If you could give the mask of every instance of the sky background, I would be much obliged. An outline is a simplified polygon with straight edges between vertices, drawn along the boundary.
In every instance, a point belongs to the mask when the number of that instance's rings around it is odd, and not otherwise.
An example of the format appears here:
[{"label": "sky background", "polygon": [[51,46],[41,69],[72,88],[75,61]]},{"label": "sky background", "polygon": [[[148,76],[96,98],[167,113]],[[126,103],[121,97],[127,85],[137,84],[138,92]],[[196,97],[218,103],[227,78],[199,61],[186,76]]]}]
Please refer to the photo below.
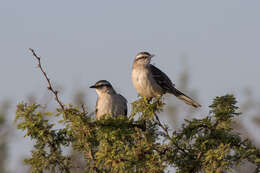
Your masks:
[{"label": "sky background", "polygon": [[[136,54],[141,51],[147,51],[156,55],[152,62],[158,67],[168,74],[172,81],[177,81],[178,76],[183,69],[183,57],[186,58],[191,76],[190,88],[198,89],[200,102],[203,106],[203,110],[208,111],[207,107],[215,96],[219,96],[228,93],[233,93],[240,99],[244,88],[252,88],[256,98],[260,98],[259,80],[260,68],[260,0],[247,1],[243,0],[228,0],[208,1],[204,0],[188,1],[158,1],[152,0],[140,1],[136,0],[128,1],[72,1],[60,0],[52,1],[48,0],[42,1],[28,0],[22,1],[0,0],[0,76],[1,82],[0,101],[9,98],[15,105],[25,99],[30,94],[41,96],[46,94],[46,83],[36,64],[28,48],[34,48],[38,55],[42,56],[42,63],[52,81],[63,88],[61,99],[66,103],[72,102],[71,95],[75,89],[84,88],[90,102],[88,104],[94,109],[96,93],[87,87],[101,79],[109,80],[117,91],[126,97],[130,103],[136,99],[137,94],[131,82],[131,65]],[[12,164],[16,165],[20,160],[15,159],[17,155],[21,156],[28,152],[28,148],[21,135],[21,143],[14,142],[12,152]],[[15,117],[15,109],[10,111],[10,120]]]}]

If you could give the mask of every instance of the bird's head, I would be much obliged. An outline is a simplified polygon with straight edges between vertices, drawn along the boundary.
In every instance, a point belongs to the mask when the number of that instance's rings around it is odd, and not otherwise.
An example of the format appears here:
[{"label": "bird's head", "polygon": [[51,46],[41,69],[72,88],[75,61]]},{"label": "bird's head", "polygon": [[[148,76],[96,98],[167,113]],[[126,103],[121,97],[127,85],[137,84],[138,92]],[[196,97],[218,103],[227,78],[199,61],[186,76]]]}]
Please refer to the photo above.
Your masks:
[{"label": "bird's head", "polygon": [[145,65],[148,65],[150,62],[152,57],[153,57],[155,56],[147,52],[141,52],[137,54],[135,58],[134,63]]},{"label": "bird's head", "polygon": [[90,88],[92,88],[96,89],[97,94],[99,95],[105,93],[110,93],[114,92],[114,90],[111,84],[109,84],[111,83],[105,80],[99,80],[99,81],[94,84],[95,85],[90,86]]}]

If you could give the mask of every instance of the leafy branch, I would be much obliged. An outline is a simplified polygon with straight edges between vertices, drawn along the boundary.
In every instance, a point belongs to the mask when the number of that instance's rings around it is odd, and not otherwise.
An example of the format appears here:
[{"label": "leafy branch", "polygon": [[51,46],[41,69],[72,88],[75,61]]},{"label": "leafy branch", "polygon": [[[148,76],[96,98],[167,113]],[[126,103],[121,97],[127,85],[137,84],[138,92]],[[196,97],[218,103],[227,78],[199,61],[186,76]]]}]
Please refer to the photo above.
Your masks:
[{"label": "leafy branch", "polygon": [[[231,169],[246,160],[255,165],[255,172],[260,171],[260,150],[251,144],[250,140],[242,140],[239,134],[235,133],[231,127],[231,123],[235,117],[241,115],[236,104],[236,98],[232,95],[227,95],[215,98],[213,102],[210,106],[210,114],[204,118],[198,119],[187,120],[178,131],[173,131],[171,135],[166,124],[162,124],[158,115],[163,109],[164,104],[161,98],[152,100],[148,102],[146,99],[140,99],[132,103],[132,112],[130,117],[121,116],[113,117],[104,115],[100,120],[96,120],[88,115],[84,105],[80,109],[72,105],[65,107],[58,97],[58,92],[54,90],[46,73],[41,66],[40,57],[36,55],[33,49],[29,49],[38,62],[38,66],[46,79],[48,84],[48,89],[53,93],[60,108],[54,113],[46,112],[41,109],[41,105],[34,104],[30,105],[22,103],[17,106],[16,117],[17,128],[26,132],[25,136],[30,137],[35,143],[31,158],[25,159],[25,163],[30,164],[33,173],[42,172],[46,170],[54,172],[72,172],[73,168],[78,167],[73,162],[71,155],[64,155],[64,148],[71,146],[73,150],[82,155],[84,159],[84,171],[92,173],[114,172],[119,173],[124,172],[131,173],[148,172],[146,173],[163,172],[169,167],[174,167],[178,173],[195,173],[200,172],[211,173],[220,172]],[[63,124],[63,128],[57,128],[56,124],[50,122],[47,117],[61,115],[59,123]]]}]

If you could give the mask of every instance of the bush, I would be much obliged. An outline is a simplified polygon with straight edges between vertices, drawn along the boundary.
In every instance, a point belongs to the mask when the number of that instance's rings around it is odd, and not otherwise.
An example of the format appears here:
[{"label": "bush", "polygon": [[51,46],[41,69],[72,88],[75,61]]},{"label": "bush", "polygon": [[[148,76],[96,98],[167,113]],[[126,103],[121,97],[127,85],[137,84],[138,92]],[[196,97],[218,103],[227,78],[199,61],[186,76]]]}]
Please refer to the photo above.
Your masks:
[{"label": "bush", "polygon": [[[163,106],[161,99],[149,103],[143,99],[138,100],[132,104],[132,115],[128,118],[123,116],[113,117],[105,117],[98,121],[92,118],[85,112],[76,107],[68,106],[63,110],[58,108],[56,113],[44,112],[39,105],[22,103],[17,106],[16,119],[18,129],[26,131],[25,136],[29,136],[35,143],[31,158],[25,159],[25,163],[30,164],[33,172],[43,172],[43,170],[49,170],[55,172],[68,172],[77,165],[72,164],[71,155],[65,155],[63,149],[69,146],[84,156],[86,172],[163,172],[168,167],[175,167],[178,173],[197,172],[203,171],[207,173],[214,172],[221,172],[232,168],[246,160],[256,165],[256,173],[260,168],[260,150],[251,145],[250,140],[242,140],[239,135],[233,132],[230,126],[232,119],[240,114],[237,110],[235,98],[231,94],[215,98],[209,115],[201,119],[186,120],[181,129],[170,134],[167,125],[162,124],[159,120],[157,113],[161,111]],[[55,124],[49,122],[48,116],[60,116],[62,120],[58,121],[65,126],[60,129],[55,129]]]},{"label": "bush", "polygon": [[[249,140],[242,140],[239,134],[235,133],[231,128],[231,124],[234,118],[240,114],[236,105],[236,100],[233,95],[227,95],[220,97],[216,97],[210,107],[209,115],[204,118],[199,119],[185,120],[185,122],[179,130],[171,132],[166,124],[162,124],[159,119],[158,113],[163,110],[164,103],[161,98],[154,99],[150,102],[142,98],[132,103],[132,111],[129,117],[122,116],[114,117],[105,116],[99,120],[96,120],[87,113],[84,106],[81,108],[71,105],[64,105],[59,99],[58,92],[54,90],[47,75],[43,70],[39,58],[31,48],[32,53],[38,61],[38,65],[48,83],[48,88],[54,95],[56,100],[59,105],[55,112],[46,112],[44,107],[38,104],[32,104],[22,103],[17,106],[16,117],[17,128],[26,132],[25,136],[29,137],[35,142],[33,151],[30,158],[25,159],[25,163],[31,165],[31,172],[36,173],[40,173],[44,171],[59,172],[71,172],[79,166],[74,160],[73,154],[65,154],[69,147],[75,153],[80,153],[84,159],[84,168],[85,172],[101,173],[106,172],[125,173],[151,173],[164,172],[170,167],[174,167],[178,173],[194,173],[198,172],[213,173],[218,173],[230,170],[245,161],[249,161],[255,165],[255,172],[260,172],[260,150],[253,146]],[[57,117],[61,120],[56,124],[51,122],[49,117]]]}]

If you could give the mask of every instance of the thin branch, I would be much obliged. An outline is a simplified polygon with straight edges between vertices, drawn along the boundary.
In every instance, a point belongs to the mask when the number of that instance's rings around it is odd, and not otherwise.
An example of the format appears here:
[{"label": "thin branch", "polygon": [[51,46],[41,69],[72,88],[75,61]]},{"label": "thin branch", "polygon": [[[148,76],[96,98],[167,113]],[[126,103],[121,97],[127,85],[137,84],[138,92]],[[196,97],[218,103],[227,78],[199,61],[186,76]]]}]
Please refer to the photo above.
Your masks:
[{"label": "thin branch", "polygon": [[46,73],[43,69],[41,65],[41,59],[35,52],[32,48],[29,48],[29,49],[32,53],[32,55],[36,58],[38,62],[38,66],[43,74],[46,80],[47,80],[48,86],[47,88],[52,92],[55,98],[55,99],[60,106],[63,111],[65,111],[65,107],[61,101],[60,100],[58,96],[58,91],[53,89],[52,85],[49,78],[48,77]]},{"label": "thin branch", "polygon": [[[92,153],[91,148],[88,153],[90,159],[94,162],[95,162],[95,160]],[[98,173],[98,170],[96,166],[94,165],[93,169],[95,173]]]},{"label": "thin branch", "polygon": [[84,115],[87,115],[86,107],[85,104],[81,104],[81,107]]},{"label": "thin branch", "polygon": [[[166,127],[161,123],[157,114],[155,114],[155,115],[157,122],[157,123],[164,131],[165,132],[168,139],[171,140],[171,136],[169,135],[168,128]],[[187,151],[184,151],[186,150],[180,147],[179,146],[177,143],[173,143],[175,146],[177,148],[182,151],[182,152],[187,154],[190,155]]]},{"label": "thin branch", "polygon": [[157,124],[164,130],[166,134],[169,139],[171,138],[168,131],[168,128],[166,127],[161,123],[157,114],[155,114],[156,120],[157,120]]}]

